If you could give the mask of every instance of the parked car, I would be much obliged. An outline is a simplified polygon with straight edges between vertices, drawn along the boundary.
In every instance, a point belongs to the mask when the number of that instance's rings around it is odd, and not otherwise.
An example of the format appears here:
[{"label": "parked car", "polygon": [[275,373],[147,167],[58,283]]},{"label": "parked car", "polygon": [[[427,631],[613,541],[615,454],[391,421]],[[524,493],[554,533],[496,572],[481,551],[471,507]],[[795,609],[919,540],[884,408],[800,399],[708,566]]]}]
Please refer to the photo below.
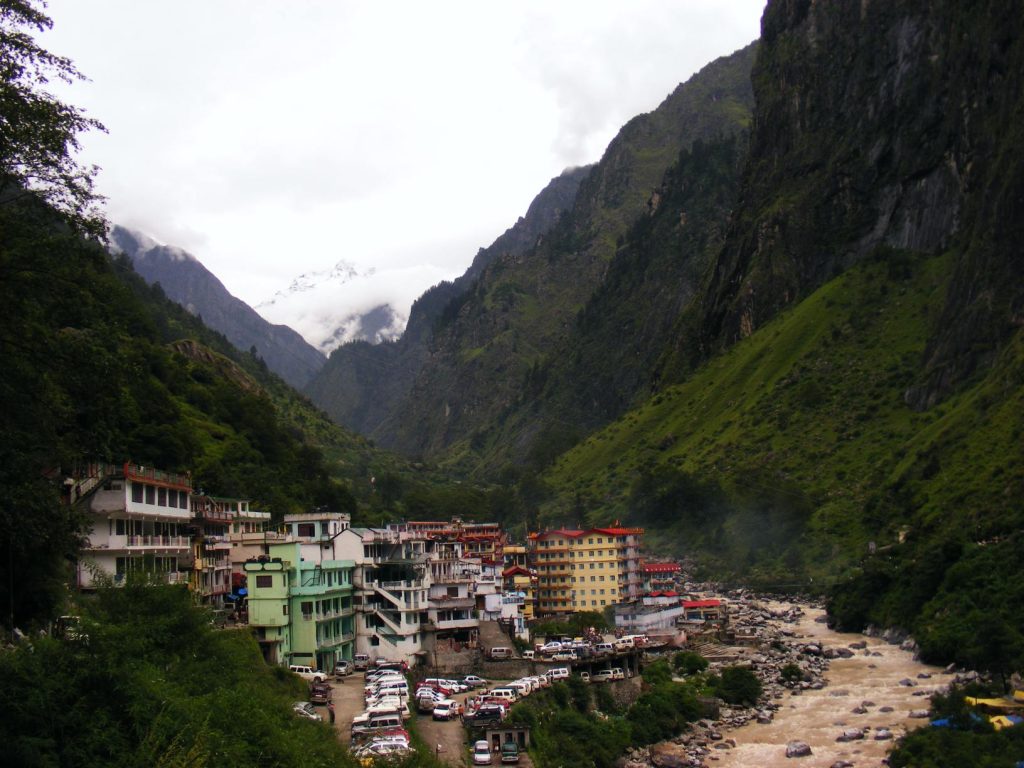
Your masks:
[{"label": "parked car", "polygon": [[315,709],[311,702],[305,701],[307,702],[296,702],[293,707],[293,712],[301,717],[317,721],[321,721],[322,719]]},{"label": "parked car", "polygon": [[593,649],[596,655],[606,655],[614,653],[614,648],[613,644],[609,643],[599,643],[593,646]]},{"label": "parked car", "polygon": [[472,758],[473,765],[492,765],[492,757],[487,740],[479,740],[474,743]]},{"label": "parked car", "polygon": [[501,747],[501,764],[518,764],[519,760],[519,748],[516,742],[510,740],[503,743]]},{"label": "parked car", "polygon": [[609,682],[615,679],[610,669],[603,669],[595,672],[590,680],[594,683]]},{"label": "parked car", "polygon": [[612,677],[613,680],[625,680],[626,676],[622,668],[615,667],[611,669]]},{"label": "parked car", "polygon": [[302,665],[290,665],[288,669],[308,681],[325,681],[327,678],[327,674],[323,672],[316,670],[311,667]]},{"label": "parked car", "polygon": [[570,674],[568,668],[562,667],[558,668],[553,668],[548,670],[545,674],[551,681],[568,678]]},{"label": "parked car", "polygon": [[586,683],[591,683],[591,677],[589,673],[585,671],[581,671],[579,674],[580,678]]},{"label": "parked car", "polygon": [[522,652],[522,657],[525,659],[531,660],[535,658],[535,651],[531,650],[526,650]]},{"label": "parked car", "polygon": [[462,706],[456,701],[450,699],[446,699],[435,703],[432,713],[433,720],[450,720],[459,716],[462,711]]},{"label": "parked car", "polygon": [[552,661],[578,661],[578,656],[575,650],[570,650],[568,651],[560,651],[551,656]]},{"label": "parked car", "polygon": [[506,716],[506,708],[500,704],[492,703],[483,703],[472,714],[465,717],[465,722],[472,727],[483,727],[500,723]]},{"label": "parked car", "polygon": [[489,658],[497,660],[504,659],[510,659],[514,657],[514,650],[510,647],[492,647],[488,654]]},{"label": "parked car", "polygon": [[558,641],[551,641],[544,644],[538,649],[542,655],[548,655],[556,653],[562,650],[562,643]]},{"label": "parked car", "polygon": [[354,668],[351,662],[346,660],[337,661],[333,670],[335,678],[341,678],[349,675],[353,672]]},{"label": "parked car", "polygon": [[369,656],[366,654],[362,654],[356,653],[353,658],[353,669],[359,671],[364,671],[368,669],[369,663]]},{"label": "parked car", "polygon": [[353,754],[359,758],[397,757],[401,757],[411,752],[411,748],[408,742],[396,740],[394,741],[373,741],[353,750]]},{"label": "parked car", "polygon": [[488,685],[487,680],[475,675],[467,675],[462,679],[462,683],[472,689]]},{"label": "parked car", "polygon": [[333,697],[333,690],[328,682],[325,681],[321,682],[312,682],[310,685],[310,701],[315,704],[325,704],[331,701]]}]

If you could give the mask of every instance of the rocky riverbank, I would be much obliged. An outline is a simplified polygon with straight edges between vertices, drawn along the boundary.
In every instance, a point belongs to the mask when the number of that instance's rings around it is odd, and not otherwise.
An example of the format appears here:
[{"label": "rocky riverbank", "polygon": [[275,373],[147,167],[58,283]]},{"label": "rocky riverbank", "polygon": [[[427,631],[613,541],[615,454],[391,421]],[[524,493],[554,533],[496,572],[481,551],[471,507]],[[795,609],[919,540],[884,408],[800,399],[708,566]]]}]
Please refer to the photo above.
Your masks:
[{"label": "rocky riverbank", "polygon": [[858,768],[880,766],[894,739],[928,720],[928,695],[952,681],[951,672],[929,667],[914,660],[912,641],[904,636],[875,637],[834,632],[825,625],[822,607],[753,599],[742,596],[734,597],[732,627],[739,637],[750,638],[744,647],[722,647],[709,672],[730,663],[749,665],[762,682],[764,693],[757,708],[721,708],[716,719],[699,721],[678,738],[633,751],[621,760],[622,768],[709,768],[713,766],[763,768],[798,765],[828,768]]}]

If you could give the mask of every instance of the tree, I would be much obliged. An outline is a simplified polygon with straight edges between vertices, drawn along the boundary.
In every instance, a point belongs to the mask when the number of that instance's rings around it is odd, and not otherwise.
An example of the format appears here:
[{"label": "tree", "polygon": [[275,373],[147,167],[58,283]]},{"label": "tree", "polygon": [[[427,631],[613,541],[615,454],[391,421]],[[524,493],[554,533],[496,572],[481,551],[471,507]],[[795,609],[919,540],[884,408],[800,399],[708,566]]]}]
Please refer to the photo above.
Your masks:
[{"label": "tree", "polygon": [[0,0],[0,205],[11,205],[27,195],[34,194],[65,215],[75,229],[100,237],[105,231],[105,223],[97,208],[100,199],[94,191],[95,166],[83,167],[72,156],[80,149],[78,135],[89,130],[105,130],[101,123],[85,115],[82,109],[63,103],[45,89],[54,80],[71,83],[85,79],[69,59],[51,53],[37,45],[31,35],[52,28],[52,20],[37,7],[35,0]]}]

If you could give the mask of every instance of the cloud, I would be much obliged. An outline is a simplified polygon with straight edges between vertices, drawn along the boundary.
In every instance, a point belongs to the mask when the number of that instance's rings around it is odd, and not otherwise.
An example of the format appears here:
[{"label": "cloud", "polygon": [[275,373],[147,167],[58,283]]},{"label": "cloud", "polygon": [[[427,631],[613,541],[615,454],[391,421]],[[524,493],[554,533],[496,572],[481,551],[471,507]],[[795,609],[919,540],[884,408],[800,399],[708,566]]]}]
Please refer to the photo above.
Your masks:
[{"label": "cloud", "polygon": [[525,212],[534,195],[565,167],[597,161],[618,128],[636,113],[653,109],[677,84],[712,59],[755,38],[761,4],[750,0],[622,3],[605,0],[499,4],[460,0],[449,3],[284,3],[268,0],[156,3],[133,0],[52,0],[48,9],[56,24],[42,42],[51,50],[70,57],[93,81],[60,92],[106,124],[111,133],[86,137],[83,159],[103,167],[98,188],[109,197],[110,217],[195,253],[236,295],[251,303],[287,284],[299,272],[328,268],[342,258],[406,284],[434,278],[424,264],[460,273],[479,247],[487,245]]}]

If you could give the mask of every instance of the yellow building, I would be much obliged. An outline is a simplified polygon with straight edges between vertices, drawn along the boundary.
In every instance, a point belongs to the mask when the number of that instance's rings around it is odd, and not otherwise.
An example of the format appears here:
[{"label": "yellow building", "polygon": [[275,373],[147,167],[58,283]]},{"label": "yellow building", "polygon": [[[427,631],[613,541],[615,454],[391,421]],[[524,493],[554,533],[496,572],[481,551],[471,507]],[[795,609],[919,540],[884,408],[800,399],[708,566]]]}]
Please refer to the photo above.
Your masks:
[{"label": "yellow building", "polygon": [[616,527],[581,530],[555,530],[532,534],[529,538],[529,565],[537,574],[537,615],[583,611],[600,611],[605,607],[639,598],[641,585],[640,548],[643,529]]}]

